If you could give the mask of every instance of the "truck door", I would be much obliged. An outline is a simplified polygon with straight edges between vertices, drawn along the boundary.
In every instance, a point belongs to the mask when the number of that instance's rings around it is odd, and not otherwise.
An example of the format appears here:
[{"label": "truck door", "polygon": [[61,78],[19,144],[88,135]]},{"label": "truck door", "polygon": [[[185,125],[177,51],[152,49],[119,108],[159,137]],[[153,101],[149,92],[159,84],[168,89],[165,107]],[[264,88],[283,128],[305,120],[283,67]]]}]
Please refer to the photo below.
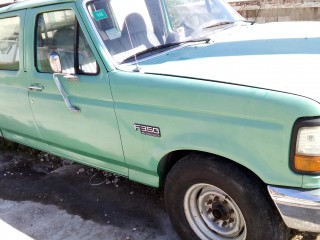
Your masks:
[{"label": "truck door", "polygon": [[[119,131],[113,105],[108,76],[103,64],[83,25],[76,14],[74,4],[61,4],[28,10],[28,18],[32,20],[28,30],[28,63],[29,97],[37,125],[44,139],[50,146],[51,151],[58,154],[93,166],[111,170],[124,175],[128,175],[124,160]],[[53,54],[60,59],[62,74],[53,74],[48,57]]]},{"label": "truck door", "polygon": [[40,148],[45,149],[45,147],[39,145],[39,139],[41,138],[33,117],[28,97],[28,85],[26,79],[26,75],[24,57],[24,38],[23,33],[25,18],[25,10],[19,10],[21,11],[12,12],[0,15],[0,100],[0,137],[1,135],[1,131],[4,137],[29,145],[36,145]]}]

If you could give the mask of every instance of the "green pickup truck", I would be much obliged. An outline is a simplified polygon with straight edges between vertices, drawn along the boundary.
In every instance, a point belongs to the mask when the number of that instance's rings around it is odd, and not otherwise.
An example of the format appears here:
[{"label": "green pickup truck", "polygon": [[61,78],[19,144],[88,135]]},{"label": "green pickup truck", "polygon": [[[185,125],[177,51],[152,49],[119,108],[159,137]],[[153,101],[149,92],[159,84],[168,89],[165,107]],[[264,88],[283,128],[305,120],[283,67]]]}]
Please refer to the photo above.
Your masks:
[{"label": "green pickup truck", "polygon": [[259,24],[247,21],[222,0],[29,0],[0,6],[0,136],[56,155],[125,176],[134,181],[155,187],[164,187],[167,211],[176,230],[182,239],[224,240],[263,239],[287,239],[291,229],[320,233],[320,71],[320,22],[275,23]]}]

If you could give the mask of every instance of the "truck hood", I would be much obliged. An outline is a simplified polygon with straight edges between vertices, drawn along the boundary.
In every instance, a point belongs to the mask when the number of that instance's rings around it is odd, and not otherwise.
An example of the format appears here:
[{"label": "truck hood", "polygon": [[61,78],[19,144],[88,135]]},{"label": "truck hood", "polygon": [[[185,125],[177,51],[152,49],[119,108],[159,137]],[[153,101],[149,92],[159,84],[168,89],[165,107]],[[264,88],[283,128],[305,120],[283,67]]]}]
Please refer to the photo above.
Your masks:
[{"label": "truck hood", "polygon": [[143,71],[147,73],[178,76],[230,83],[280,91],[308,97],[320,102],[320,93],[318,89],[318,83],[320,83],[320,23],[316,22],[292,22],[290,23],[246,24],[238,24],[230,28],[217,32],[211,36],[212,41],[209,43],[201,43],[185,46],[141,62],[139,64]]}]

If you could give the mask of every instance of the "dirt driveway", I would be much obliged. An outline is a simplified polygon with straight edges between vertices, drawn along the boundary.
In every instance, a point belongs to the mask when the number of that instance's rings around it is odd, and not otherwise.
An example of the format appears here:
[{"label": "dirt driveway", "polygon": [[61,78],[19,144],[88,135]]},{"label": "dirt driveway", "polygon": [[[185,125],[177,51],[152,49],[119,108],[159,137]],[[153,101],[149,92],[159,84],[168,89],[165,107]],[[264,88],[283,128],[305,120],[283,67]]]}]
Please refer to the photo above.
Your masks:
[{"label": "dirt driveway", "polygon": [[[13,240],[41,239],[51,240],[70,239],[93,240],[97,239],[118,240],[149,240],[153,239],[162,240],[172,240],[179,239],[174,231],[166,214],[164,206],[163,191],[131,182],[126,179],[106,172],[93,169],[65,160],[16,144],[0,139],[0,240]],[[303,233],[294,233],[292,239],[320,240],[320,235]]]}]

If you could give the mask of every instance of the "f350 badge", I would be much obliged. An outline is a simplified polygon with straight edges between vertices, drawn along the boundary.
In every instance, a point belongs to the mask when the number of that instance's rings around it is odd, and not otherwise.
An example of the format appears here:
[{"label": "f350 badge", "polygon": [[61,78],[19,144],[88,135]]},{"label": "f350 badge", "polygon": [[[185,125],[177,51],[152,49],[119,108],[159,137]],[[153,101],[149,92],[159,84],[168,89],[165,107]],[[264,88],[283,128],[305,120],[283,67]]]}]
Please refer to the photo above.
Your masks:
[{"label": "f350 badge", "polygon": [[134,128],[137,132],[139,129],[141,134],[155,137],[161,137],[160,128],[158,127],[152,126],[141,124],[136,123],[134,124]]}]

